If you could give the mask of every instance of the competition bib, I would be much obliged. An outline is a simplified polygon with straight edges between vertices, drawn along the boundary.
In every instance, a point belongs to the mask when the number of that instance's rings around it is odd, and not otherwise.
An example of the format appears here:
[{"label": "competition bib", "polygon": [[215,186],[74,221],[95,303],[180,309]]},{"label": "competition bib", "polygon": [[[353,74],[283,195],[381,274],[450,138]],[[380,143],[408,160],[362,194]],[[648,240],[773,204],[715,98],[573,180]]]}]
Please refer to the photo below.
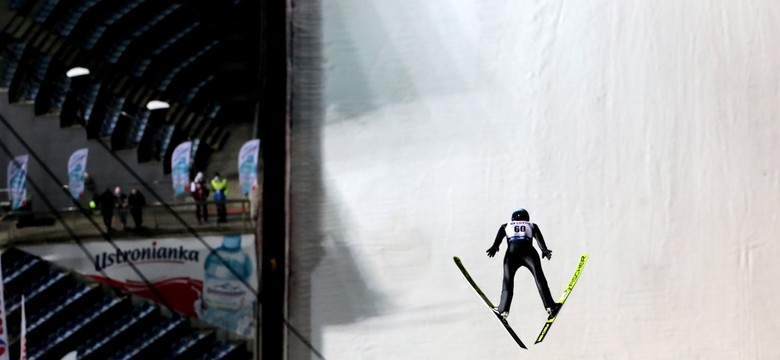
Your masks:
[{"label": "competition bib", "polygon": [[509,241],[520,240],[531,240],[533,237],[533,226],[531,222],[525,221],[512,221],[507,224],[505,230],[506,234]]}]

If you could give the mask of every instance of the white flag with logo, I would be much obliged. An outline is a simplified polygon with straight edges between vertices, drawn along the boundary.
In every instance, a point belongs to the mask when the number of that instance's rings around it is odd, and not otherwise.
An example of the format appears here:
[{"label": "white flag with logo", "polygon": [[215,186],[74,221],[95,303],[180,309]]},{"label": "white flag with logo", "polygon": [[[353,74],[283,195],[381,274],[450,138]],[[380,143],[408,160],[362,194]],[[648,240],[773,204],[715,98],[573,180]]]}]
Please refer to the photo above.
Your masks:
[{"label": "white flag with logo", "polygon": [[85,176],[88,153],[88,148],[83,148],[74,152],[71,156],[68,162],[68,186],[73,199],[79,199],[84,193]]},{"label": "white flag with logo", "polygon": [[189,177],[190,165],[192,142],[188,141],[178,145],[174,150],[171,161],[171,174],[174,191],[174,195],[181,195],[185,193],[189,183]]},{"label": "white flag with logo", "polygon": [[27,196],[26,185],[28,155],[21,155],[15,157],[9,164],[7,170],[8,192],[12,210],[16,210],[21,208]]},{"label": "white flag with logo", "polygon": [[239,182],[242,194],[247,195],[250,193],[252,186],[256,184],[257,180],[258,155],[260,143],[260,140],[256,139],[247,142],[242,146],[239,152],[238,162]]},{"label": "white flag with logo", "polygon": [[[0,270],[0,360],[10,360],[9,347],[6,322],[6,312],[4,294],[4,283],[2,273]],[[2,269],[1,261],[0,263],[0,269]]]}]

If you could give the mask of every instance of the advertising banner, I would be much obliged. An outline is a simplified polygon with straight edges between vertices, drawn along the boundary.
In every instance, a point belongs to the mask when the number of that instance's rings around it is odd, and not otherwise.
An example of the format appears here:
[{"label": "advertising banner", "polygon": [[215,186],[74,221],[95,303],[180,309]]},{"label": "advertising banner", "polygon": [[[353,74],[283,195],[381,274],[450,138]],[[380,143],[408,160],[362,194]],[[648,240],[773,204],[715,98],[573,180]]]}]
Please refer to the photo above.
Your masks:
[{"label": "advertising banner", "polygon": [[88,154],[88,148],[83,148],[74,152],[69,159],[68,164],[68,185],[72,198],[75,200],[79,199],[83,195],[85,187],[85,177]]},{"label": "advertising banner", "polygon": [[239,182],[242,194],[246,196],[250,194],[252,187],[257,181],[258,153],[260,144],[260,140],[256,139],[247,142],[240,148],[238,159],[238,164]]},{"label": "advertising banner", "polygon": [[27,196],[26,182],[28,155],[21,155],[14,158],[9,164],[7,170],[8,192],[12,210],[17,210],[21,208]]},{"label": "advertising banner", "polygon": [[180,144],[173,151],[171,162],[171,173],[174,192],[174,195],[177,196],[185,194],[190,182],[189,177],[191,157],[192,142],[188,141]]},{"label": "advertising banner", "polygon": [[136,295],[160,302],[153,290],[128,264],[133,263],[173,310],[189,316],[194,316],[205,322],[232,332],[246,338],[254,337],[256,317],[256,295],[258,291],[258,279],[254,235],[227,235],[223,236],[208,236],[203,238],[214,251],[210,252],[199,240],[188,238],[145,239],[136,240],[115,241],[119,250],[105,242],[89,242],[83,243],[93,259],[88,259],[78,246],[69,244],[33,245],[21,247],[21,249],[63,267],[68,268]]}]

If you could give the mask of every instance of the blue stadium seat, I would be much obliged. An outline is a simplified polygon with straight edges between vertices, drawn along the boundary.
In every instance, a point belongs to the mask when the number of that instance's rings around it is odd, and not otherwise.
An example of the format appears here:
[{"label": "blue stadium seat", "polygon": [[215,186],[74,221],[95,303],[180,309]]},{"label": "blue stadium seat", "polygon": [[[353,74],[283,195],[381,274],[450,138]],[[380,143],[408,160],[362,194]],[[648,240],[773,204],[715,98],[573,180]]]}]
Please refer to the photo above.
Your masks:
[{"label": "blue stadium seat", "polygon": [[56,324],[59,321],[70,318],[77,314],[84,309],[79,309],[77,305],[91,295],[96,296],[100,289],[88,286],[82,283],[78,283],[66,291],[45,306],[40,308],[39,313],[35,315],[35,321],[28,322],[30,331],[43,327],[46,323],[50,321]]},{"label": "blue stadium seat", "polygon": [[132,33],[133,37],[137,37],[145,33],[161,21],[167,17],[171,14],[177,9],[181,7],[181,4],[169,4],[166,8],[157,13],[158,14],[150,18],[147,22],[137,29]]},{"label": "blue stadium seat", "polygon": [[9,88],[19,66],[19,62],[23,54],[26,47],[26,43],[15,43],[10,46],[10,53],[3,57],[3,62],[0,68],[0,88]]},{"label": "blue stadium seat", "polygon": [[37,14],[35,17],[35,22],[39,24],[43,24],[48,18],[56,6],[59,0],[47,0],[39,9]]},{"label": "blue stadium seat", "polygon": [[207,353],[200,357],[199,360],[240,360],[248,359],[249,357],[244,345],[221,342],[219,342]]},{"label": "blue stadium seat", "polygon": [[88,50],[92,50],[100,39],[107,29],[107,24],[99,24],[94,27],[90,32],[86,40],[83,44],[83,47]]},{"label": "blue stadium seat", "polygon": [[63,74],[62,73],[56,87],[53,92],[51,100],[51,108],[56,109],[61,109],[64,104],[67,94],[69,88],[71,83],[71,79]]},{"label": "blue stadium seat", "polygon": [[137,338],[131,341],[118,353],[108,359],[123,360],[129,360],[135,358],[141,358],[145,355],[153,356],[157,356],[159,349],[163,343],[168,343],[175,340],[176,336],[180,335],[186,327],[186,320],[180,318],[168,319],[164,318],[158,323],[151,327],[150,329],[139,334]]},{"label": "blue stadium seat", "polygon": [[81,18],[88,10],[99,2],[99,0],[87,0],[80,3],[75,7],[71,10],[67,16],[67,20],[60,23],[59,30],[59,34],[64,37],[68,37],[78,23]]},{"label": "blue stadium seat", "polygon": [[142,0],[134,0],[132,1],[127,1],[124,5],[112,12],[106,20],[106,23],[113,23],[117,21],[129,13],[143,2]]},{"label": "blue stadium seat", "polygon": [[212,81],[216,78],[213,76],[209,76],[196,84],[188,91],[187,91],[186,95],[181,102],[182,104],[186,105],[190,104],[204,86],[211,81]]},{"label": "blue stadium seat", "polygon": [[154,307],[148,304],[144,304],[134,308],[130,314],[127,314],[105,328],[104,332],[90,339],[77,350],[81,359],[87,359],[91,358],[98,359],[103,359],[112,354],[116,344],[120,343],[133,333],[139,328],[147,324],[157,315]]},{"label": "blue stadium seat", "polygon": [[41,83],[44,79],[49,66],[51,62],[51,56],[40,56],[37,61],[34,68],[32,74],[28,77],[26,91],[24,96],[26,100],[33,101],[37,98],[38,93],[40,89]]},{"label": "blue stadium seat", "polygon": [[53,284],[63,279],[64,275],[58,271],[50,269],[47,273],[30,283],[22,289],[21,293],[10,294],[6,298],[6,310],[8,314],[10,314],[19,310],[21,306],[22,295],[24,295],[28,303],[39,294],[43,292]]},{"label": "blue stadium seat", "polygon": [[[83,340],[91,338],[104,331],[104,326],[127,313],[126,309],[129,305],[127,301],[105,296],[97,302],[65,323],[49,334],[47,338],[41,342],[46,345],[42,347],[35,353],[30,353],[30,360],[38,358],[44,358],[53,353],[58,355],[71,350],[82,344]],[[58,358],[55,356],[48,356],[54,358]]]},{"label": "blue stadium seat", "polygon": [[159,146],[158,150],[157,157],[161,159],[164,158],[171,141],[175,128],[173,125],[169,125],[162,128],[158,134],[159,138]]},{"label": "blue stadium seat", "polygon": [[202,48],[173,68],[171,71],[166,74],[162,81],[158,84],[157,89],[160,91],[165,91],[176,76],[181,71],[190,65],[196,60],[215,47],[219,42],[218,40],[213,40]]},{"label": "blue stadium seat", "polygon": [[101,131],[101,135],[106,136],[112,135],[117,123],[125,102],[125,97],[114,97],[111,101],[107,110],[107,112],[103,121]]},{"label": "blue stadium seat", "polygon": [[134,65],[133,69],[131,73],[133,77],[139,78],[143,76],[147,68],[148,68],[152,61],[152,59],[148,58],[139,58]]},{"label": "blue stadium seat", "polygon": [[184,28],[169,38],[154,49],[152,50],[151,54],[155,56],[159,55],[168,48],[176,42],[191,32],[200,25],[200,22],[193,22],[192,24]]},{"label": "blue stadium seat", "polygon": [[114,64],[118,62],[122,55],[131,43],[132,39],[123,39],[116,42],[110,51],[106,55],[106,61],[109,63]]},{"label": "blue stadium seat", "polygon": [[214,334],[212,331],[204,332],[199,332],[191,331],[189,335],[182,336],[168,347],[167,351],[160,351],[161,359],[168,360],[188,360],[196,357],[196,354],[202,354],[210,347],[214,340]]},{"label": "blue stadium seat", "polygon": [[140,111],[133,122],[131,129],[128,133],[128,142],[132,144],[136,145],[140,143],[143,137],[144,132],[148,123],[151,113],[151,112],[145,109]]},{"label": "blue stadium seat", "polygon": [[85,122],[89,123],[95,104],[96,100],[100,92],[101,87],[100,83],[89,84],[87,91],[80,99],[81,107],[83,110],[82,118]]},{"label": "blue stadium seat", "polygon": [[24,5],[26,1],[24,0],[11,0],[9,3],[9,8],[12,10],[18,10]]}]

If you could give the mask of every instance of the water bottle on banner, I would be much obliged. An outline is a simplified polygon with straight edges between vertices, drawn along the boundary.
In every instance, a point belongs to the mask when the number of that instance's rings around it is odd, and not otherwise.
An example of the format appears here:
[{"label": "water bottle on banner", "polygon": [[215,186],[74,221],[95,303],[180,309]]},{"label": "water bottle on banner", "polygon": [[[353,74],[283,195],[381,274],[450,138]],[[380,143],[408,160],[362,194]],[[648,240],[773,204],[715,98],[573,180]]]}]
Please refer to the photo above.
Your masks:
[{"label": "water bottle on banner", "polygon": [[241,248],[241,235],[226,235],[223,239],[222,245],[212,253],[207,256],[204,265],[204,280],[202,298],[202,304],[204,308],[201,319],[206,322],[244,336],[251,336],[254,329],[254,316],[253,312],[255,297],[247,286],[251,277],[254,267],[251,257]]}]

